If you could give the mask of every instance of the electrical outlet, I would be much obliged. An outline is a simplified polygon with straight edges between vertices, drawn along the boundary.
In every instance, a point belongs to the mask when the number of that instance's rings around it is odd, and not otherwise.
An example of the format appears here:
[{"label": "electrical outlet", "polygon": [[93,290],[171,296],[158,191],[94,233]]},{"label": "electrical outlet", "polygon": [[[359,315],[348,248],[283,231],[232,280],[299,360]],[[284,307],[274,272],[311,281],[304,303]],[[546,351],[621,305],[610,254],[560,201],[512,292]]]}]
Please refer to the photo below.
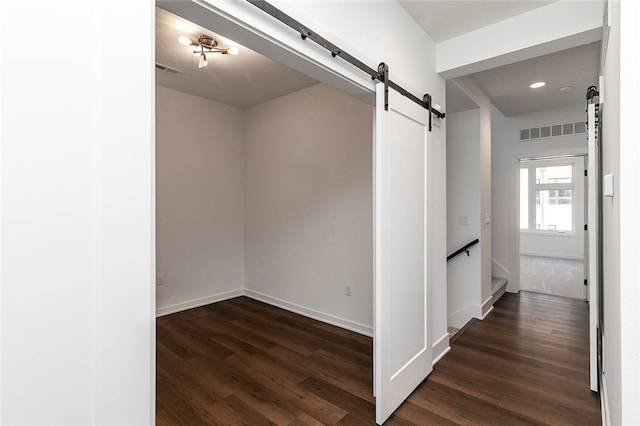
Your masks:
[{"label": "electrical outlet", "polygon": [[156,286],[164,286],[165,284],[164,279],[164,275],[162,274],[158,274],[156,277]]},{"label": "electrical outlet", "polygon": [[352,294],[352,284],[350,283],[346,283],[345,286],[345,295],[347,296],[351,296]]}]

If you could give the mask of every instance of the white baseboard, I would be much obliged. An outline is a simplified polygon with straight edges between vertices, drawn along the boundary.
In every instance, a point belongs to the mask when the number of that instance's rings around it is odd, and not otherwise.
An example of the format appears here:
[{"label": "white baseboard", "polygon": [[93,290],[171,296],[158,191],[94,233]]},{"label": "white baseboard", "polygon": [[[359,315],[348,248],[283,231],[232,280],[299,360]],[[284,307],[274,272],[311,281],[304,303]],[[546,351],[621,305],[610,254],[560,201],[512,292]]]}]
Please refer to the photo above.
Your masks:
[{"label": "white baseboard", "polygon": [[473,318],[482,318],[482,307],[479,305],[470,305],[466,307],[453,314],[448,316],[447,323],[448,326],[453,327],[460,329],[465,325]]},{"label": "white baseboard", "polygon": [[545,257],[558,258],[574,260],[584,260],[583,256],[567,254],[563,254],[544,252],[521,251],[520,254],[528,256]]},{"label": "white baseboard", "polygon": [[491,313],[494,308],[492,305],[482,317],[481,320],[484,320],[489,313]]},{"label": "white baseboard", "polygon": [[603,426],[607,426],[611,425],[609,403],[607,390],[606,383],[606,379],[605,375],[601,374],[601,380],[600,385],[601,383],[600,396],[601,401],[602,423]]},{"label": "white baseboard", "polygon": [[156,309],[156,317],[160,317],[166,315],[186,310],[229,299],[244,295],[244,289],[238,289],[230,291],[200,298],[162,307]]},{"label": "white baseboard", "polygon": [[343,328],[369,337],[373,337],[373,327],[358,323],[345,319],[331,315],[309,308],[289,302],[249,289],[244,289],[244,295],[251,298],[304,316]]},{"label": "white baseboard", "polygon": [[484,319],[488,313],[492,310],[493,310],[493,296],[491,296],[483,302],[482,307],[482,314],[480,318],[480,319]]},{"label": "white baseboard", "polygon": [[448,353],[451,349],[449,343],[450,336],[449,333],[445,333],[439,340],[432,345],[432,354],[433,360],[432,365],[434,365]]},{"label": "white baseboard", "polygon": [[299,305],[276,298],[259,292],[247,289],[238,289],[226,292],[162,307],[156,308],[156,317],[162,316],[218,302],[241,296],[246,296],[283,309],[314,319],[365,335],[369,337],[373,337],[373,327],[358,323],[342,318],[334,316]]}]

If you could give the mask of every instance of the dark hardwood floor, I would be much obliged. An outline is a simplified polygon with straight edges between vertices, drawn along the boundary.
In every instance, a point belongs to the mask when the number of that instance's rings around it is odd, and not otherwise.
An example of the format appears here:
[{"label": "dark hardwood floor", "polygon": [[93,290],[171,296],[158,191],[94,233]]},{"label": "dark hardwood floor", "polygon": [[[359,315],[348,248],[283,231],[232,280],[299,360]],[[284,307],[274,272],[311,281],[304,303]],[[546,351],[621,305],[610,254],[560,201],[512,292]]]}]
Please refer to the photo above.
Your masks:
[{"label": "dark hardwood floor", "polygon": [[[372,394],[372,339],[285,311],[244,297],[157,318],[157,404],[156,421],[158,425],[246,424],[263,425],[375,424],[375,403]],[[586,302],[531,293],[507,294],[496,303],[494,310],[484,321],[476,321],[457,336],[451,350],[436,366],[433,372],[385,424],[392,425],[473,424],[502,425],[522,424],[579,425],[601,424],[599,398],[589,391],[588,362],[588,311]]]}]

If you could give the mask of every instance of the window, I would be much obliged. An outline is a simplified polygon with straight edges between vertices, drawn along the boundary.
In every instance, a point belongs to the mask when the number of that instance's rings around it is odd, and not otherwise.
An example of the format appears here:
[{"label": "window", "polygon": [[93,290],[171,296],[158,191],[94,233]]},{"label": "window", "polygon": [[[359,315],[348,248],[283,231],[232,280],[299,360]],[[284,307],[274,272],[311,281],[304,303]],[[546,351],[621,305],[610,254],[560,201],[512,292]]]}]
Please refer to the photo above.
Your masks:
[{"label": "window", "polygon": [[575,200],[574,196],[576,173],[575,159],[563,159],[561,160],[533,160],[521,162],[520,173],[520,230],[548,232],[572,232],[576,229],[574,221]]},{"label": "window", "polygon": [[521,168],[520,171],[520,229],[528,229],[529,225],[528,197],[528,168]]}]

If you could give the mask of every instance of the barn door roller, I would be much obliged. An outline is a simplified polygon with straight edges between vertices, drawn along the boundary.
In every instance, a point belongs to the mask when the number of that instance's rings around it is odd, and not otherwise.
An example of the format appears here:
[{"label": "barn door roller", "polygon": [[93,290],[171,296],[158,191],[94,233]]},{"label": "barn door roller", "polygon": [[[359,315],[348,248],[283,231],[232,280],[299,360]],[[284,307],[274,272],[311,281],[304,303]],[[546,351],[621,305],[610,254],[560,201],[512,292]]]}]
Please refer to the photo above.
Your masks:
[{"label": "barn door roller", "polygon": [[388,86],[389,78],[388,80],[389,69],[388,65],[383,62],[381,62],[378,67],[378,74],[377,79],[384,83],[384,96],[385,110],[388,111],[388,94],[389,84]]}]

